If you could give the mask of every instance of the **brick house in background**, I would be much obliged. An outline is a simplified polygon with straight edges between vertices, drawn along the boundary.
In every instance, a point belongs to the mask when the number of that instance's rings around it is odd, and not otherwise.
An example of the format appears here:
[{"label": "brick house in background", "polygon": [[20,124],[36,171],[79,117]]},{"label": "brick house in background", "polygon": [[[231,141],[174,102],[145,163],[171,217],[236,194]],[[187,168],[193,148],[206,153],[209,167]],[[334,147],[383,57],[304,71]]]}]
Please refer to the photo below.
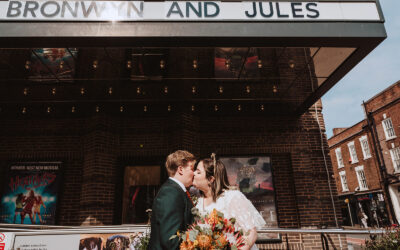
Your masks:
[{"label": "brick house in background", "polygon": [[398,137],[400,133],[400,80],[364,103],[364,108],[368,118],[376,144],[378,155],[378,162],[380,162],[383,175],[384,183],[391,199],[394,214],[398,223],[400,219],[400,140]]},{"label": "brick house in background", "polygon": [[400,183],[399,179],[400,169],[400,143],[396,136],[400,134],[399,128],[400,124],[400,108],[398,104],[400,96],[400,81],[392,85],[364,103],[364,110],[367,118],[348,128],[334,128],[332,137],[328,141],[332,163],[344,220],[344,225],[350,225],[355,224],[373,226],[383,226],[391,221],[395,222],[400,220],[400,194]]},{"label": "brick house in background", "polygon": [[335,179],[343,216],[343,225],[353,225],[358,224],[363,226],[363,221],[368,226],[381,226],[389,223],[388,213],[387,212],[384,191],[381,187],[379,169],[371,141],[371,136],[365,119],[349,128],[334,129],[334,135],[328,141]]}]

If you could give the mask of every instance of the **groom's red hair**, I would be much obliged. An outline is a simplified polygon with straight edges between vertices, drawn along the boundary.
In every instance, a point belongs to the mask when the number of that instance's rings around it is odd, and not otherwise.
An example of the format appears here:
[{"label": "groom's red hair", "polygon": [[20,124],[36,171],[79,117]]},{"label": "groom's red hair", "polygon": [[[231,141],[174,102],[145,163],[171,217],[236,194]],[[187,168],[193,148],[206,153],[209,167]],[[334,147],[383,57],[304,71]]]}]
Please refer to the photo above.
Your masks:
[{"label": "groom's red hair", "polygon": [[196,160],[195,156],[189,152],[187,151],[182,150],[178,150],[173,153],[167,156],[166,163],[165,165],[169,176],[172,177],[174,176],[179,166],[186,166],[189,162],[194,161]]}]

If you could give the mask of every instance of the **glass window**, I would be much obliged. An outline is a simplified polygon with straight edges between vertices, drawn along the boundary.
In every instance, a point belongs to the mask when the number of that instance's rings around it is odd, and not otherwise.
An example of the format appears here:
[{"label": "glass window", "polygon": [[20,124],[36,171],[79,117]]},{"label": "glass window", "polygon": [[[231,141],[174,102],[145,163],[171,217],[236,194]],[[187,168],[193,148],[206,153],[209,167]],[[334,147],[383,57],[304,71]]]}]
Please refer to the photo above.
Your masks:
[{"label": "glass window", "polygon": [[367,136],[362,136],[359,140],[361,145],[364,158],[365,159],[367,159],[371,157],[371,154],[368,142]]},{"label": "glass window", "polygon": [[340,168],[344,167],[344,164],[341,152],[341,148],[336,148],[335,151],[337,159],[338,167],[339,168]]},{"label": "glass window", "polygon": [[153,201],[160,187],[160,166],[129,166],[125,168],[124,183],[123,203],[122,224],[139,224],[148,222],[148,215],[146,210],[151,209]]},{"label": "glass window", "polygon": [[357,163],[358,161],[358,159],[354,143],[354,141],[353,141],[349,143],[348,142],[348,146],[351,159],[351,163]]},{"label": "glass window", "polygon": [[384,134],[385,132],[386,139],[391,139],[395,137],[396,137],[392,122],[391,118],[388,118],[384,120],[383,119],[382,123],[384,130]]},{"label": "glass window", "polygon": [[398,147],[391,149],[390,152],[395,172],[400,172],[400,148]]},{"label": "glass window", "polygon": [[343,192],[348,191],[349,191],[347,181],[346,175],[345,171],[342,171],[339,173],[340,177],[342,186],[342,190]]},{"label": "glass window", "polygon": [[368,190],[368,187],[364,170],[364,168],[363,166],[359,166],[355,168],[359,185],[360,191],[367,190]]}]

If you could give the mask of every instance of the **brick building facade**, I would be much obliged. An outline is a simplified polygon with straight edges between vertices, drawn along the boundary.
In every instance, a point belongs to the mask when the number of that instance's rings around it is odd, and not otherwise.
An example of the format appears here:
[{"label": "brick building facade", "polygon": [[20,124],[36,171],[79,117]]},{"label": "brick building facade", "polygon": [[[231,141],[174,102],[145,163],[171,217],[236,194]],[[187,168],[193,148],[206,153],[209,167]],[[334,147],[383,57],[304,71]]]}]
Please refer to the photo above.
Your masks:
[{"label": "brick building facade", "polygon": [[358,224],[362,226],[381,226],[389,224],[386,210],[386,206],[383,200],[383,192],[381,184],[379,169],[371,141],[371,137],[367,128],[367,122],[364,120],[349,128],[340,130],[334,129],[334,135],[328,140],[330,151],[330,155],[334,171],[334,175],[340,199],[340,203],[344,221],[344,224],[349,226]]},{"label": "brick building facade", "polygon": [[[83,86],[68,85],[56,87],[56,94],[51,93],[54,87],[40,84],[30,86],[28,95],[24,95],[24,86],[15,87],[16,97],[25,100],[19,105],[9,104],[4,106],[0,132],[1,141],[0,150],[2,183],[7,183],[9,166],[17,162],[62,162],[63,180],[60,187],[56,225],[117,225],[123,223],[123,204],[125,169],[129,166],[157,167],[161,169],[152,178],[159,179],[159,186],[167,177],[163,166],[166,155],[178,149],[189,150],[199,157],[208,157],[211,152],[216,152],[218,156],[268,156],[271,160],[278,227],[286,228],[307,228],[336,227],[341,220],[330,162],[323,159],[328,153],[321,102],[317,102],[306,112],[299,116],[288,113],[287,104],[298,102],[309,93],[307,89],[313,87],[310,80],[311,74],[306,77],[300,78],[279,107],[273,109],[266,103],[263,109],[259,102],[218,103],[218,110],[215,103],[197,105],[195,110],[190,110],[191,101],[183,102],[180,107],[176,102],[169,106],[171,100],[168,95],[175,97],[177,86],[170,85],[166,94],[163,82],[150,85],[141,85],[141,91],[146,91],[148,96],[157,94],[164,99],[162,106],[153,101],[149,103],[146,111],[141,104],[124,103],[123,113],[118,105],[109,104],[105,101],[110,95],[108,85],[102,85],[103,91],[98,91],[97,98],[105,98],[101,104],[85,104],[82,99],[86,100],[94,88],[94,83],[86,83],[84,96],[79,91]],[[221,93],[210,85],[198,86],[197,93],[192,93],[192,88],[184,87],[182,91],[186,95],[218,95],[230,99],[236,96],[255,96],[265,93],[273,98],[281,93],[274,93],[269,85],[252,84],[250,94],[244,84],[237,87],[221,83],[226,89]],[[286,80],[296,76],[298,68],[303,68],[304,54],[302,48],[300,53],[289,49],[286,57],[294,58],[298,64],[292,69],[286,63],[277,68],[280,75],[285,75],[280,81],[279,88],[285,89]],[[112,97],[132,92],[136,96],[137,86],[122,85],[113,85]],[[36,105],[34,101],[40,96],[51,105],[51,111]],[[71,102],[67,108],[57,103],[56,99]],[[108,74],[99,68],[94,74]],[[276,70],[265,62],[266,70]],[[72,104],[75,95],[82,100]],[[21,113],[21,104],[28,108]],[[3,101],[11,98],[3,94]],[[76,107],[71,113],[71,106]]]},{"label": "brick building facade", "polygon": [[400,143],[398,136],[400,132],[399,128],[400,124],[400,107],[399,103],[400,93],[400,82],[397,82],[392,85],[367,101],[365,103],[365,111],[370,122],[375,140],[376,147],[379,152],[379,159],[381,166],[384,183],[384,187],[387,189],[388,195],[391,199],[392,213],[397,222],[400,222],[400,201],[399,197],[400,191],[399,187],[400,181],[400,151],[399,147]]},{"label": "brick building facade", "polygon": [[399,202],[398,197],[398,176],[397,165],[399,158],[397,136],[399,107],[396,102],[400,95],[399,91],[399,81],[367,101],[363,105],[367,118],[349,128],[339,128],[333,130],[334,134],[328,141],[332,163],[334,167],[335,178],[346,224],[351,225],[351,219],[356,224],[372,226],[385,226],[392,222],[398,221]]},{"label": "brick building facade", "polygon": [[[355,8],[338,0],[333,9],[344,22],[332,18],[332,3],[291,3],[279,0],[275,5],[278,11],[280,4],[289,6],[297,16],[295,22],[254,19],[247,13],[245,20],[211,19],[196,18],[190,21],[166,19],[107,21],[94,17],[87,22],[74,20],[53,22],[47,15],[37,22],[8,20],[0,24],[0,79],[4,84],[0,84],[0,170],[1,194],[7,190],[13,164],[28,163],[60,162],[62,179],[59,183],[55,224],[66,226],[97,225],[119,225],[137,220],[126,215],[137,215],[148,207],[158,188],[167,178],[164,166],[165,156],[178,149],[189,150],[199,158],[208,157],[212,151],[220,157],[269,158],[270,176],[261,181],[272,185],[267,192],[273,193],[273,198],[256,200],[272,204],[276,212],[266,213],[280,228],[340,228],[342,218],[330,160],[320,98],[360,61],[386,38],[382,15],[378,3],[358,2],[361,11],[354,13],[343,11]],[[305,249],[322,249],[321,235],[290,233],[265,248],[287,249],[290,245]],[[326,12],[321,20],[313,20],[305,16],[296,14],[296,6],[307,4],[317,7]],[[331,234],[328,244],[345,249],[345,236]],[[174,2],[139,3],[160,10],[179,6]],[[16,192],[13,197],[4,197],[8,211],[17,207]],[[221,3],[226,12],[238,4],[243,8],[251,7],[248,2],[239,3]],[[9,213],[0,218],[14,216]],[[95,0],[90,6],[98,6]]]}]

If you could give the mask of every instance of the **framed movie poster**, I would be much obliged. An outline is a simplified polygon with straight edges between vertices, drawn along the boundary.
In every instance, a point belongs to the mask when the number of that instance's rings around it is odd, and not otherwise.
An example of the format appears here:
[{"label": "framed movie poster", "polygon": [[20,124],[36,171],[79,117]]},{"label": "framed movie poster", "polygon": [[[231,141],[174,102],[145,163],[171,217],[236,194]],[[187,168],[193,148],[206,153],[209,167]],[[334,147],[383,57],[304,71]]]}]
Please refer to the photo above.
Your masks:
[{"label": "framed movie poster", "polygon": [[61,174],[60,170],[61,166],[61,162],[49,163],[36,162],[32,163],[18,163],[10,166],[4,183],[4,187],[0,205],[0,223],[24,224],[55,225],[55,221],[58,196]]},{"label": "framed movie poster", "polygon": [[32,50],[31,59],[30,72],[31,74],[29,78],[34,81],[54,81],[55,78],[65,80],[73,80],[75,73],[76,68],[75,61],[78,55],[78,49],[74,48],[41,48]]},{"label": "framed movie poster", "polygon": [[132,232],[130,233],[123,233],[91,234],[82,234],[80,237],[79,250],[131,250],[138,249],[137,246],[140,242],[141,237],[143,237],[143,232]]},{"label": "framed movie poster", "polygon": [[160,173],[161,169],[160,166],[125,166],[124,181],[123,206],[122,224],[147,224],[149,221],[149,209],[151,209],[153,201],[161,185],[160,182]]},{"label": "framed movie poster", "polygon": [[[266,222],[266,227],[277,228],[278,226],[275,199],[275,193],[272,174],[270,157],[262,156],[254,156],[252,157],[220,157],[220,159],[224,164],[226,166],[229,180],[231,186],[236,186],[253,204],[263,217]],[[275,240],[280,238],[279,233],[264,233],[259,235],[259,240]]]}]

